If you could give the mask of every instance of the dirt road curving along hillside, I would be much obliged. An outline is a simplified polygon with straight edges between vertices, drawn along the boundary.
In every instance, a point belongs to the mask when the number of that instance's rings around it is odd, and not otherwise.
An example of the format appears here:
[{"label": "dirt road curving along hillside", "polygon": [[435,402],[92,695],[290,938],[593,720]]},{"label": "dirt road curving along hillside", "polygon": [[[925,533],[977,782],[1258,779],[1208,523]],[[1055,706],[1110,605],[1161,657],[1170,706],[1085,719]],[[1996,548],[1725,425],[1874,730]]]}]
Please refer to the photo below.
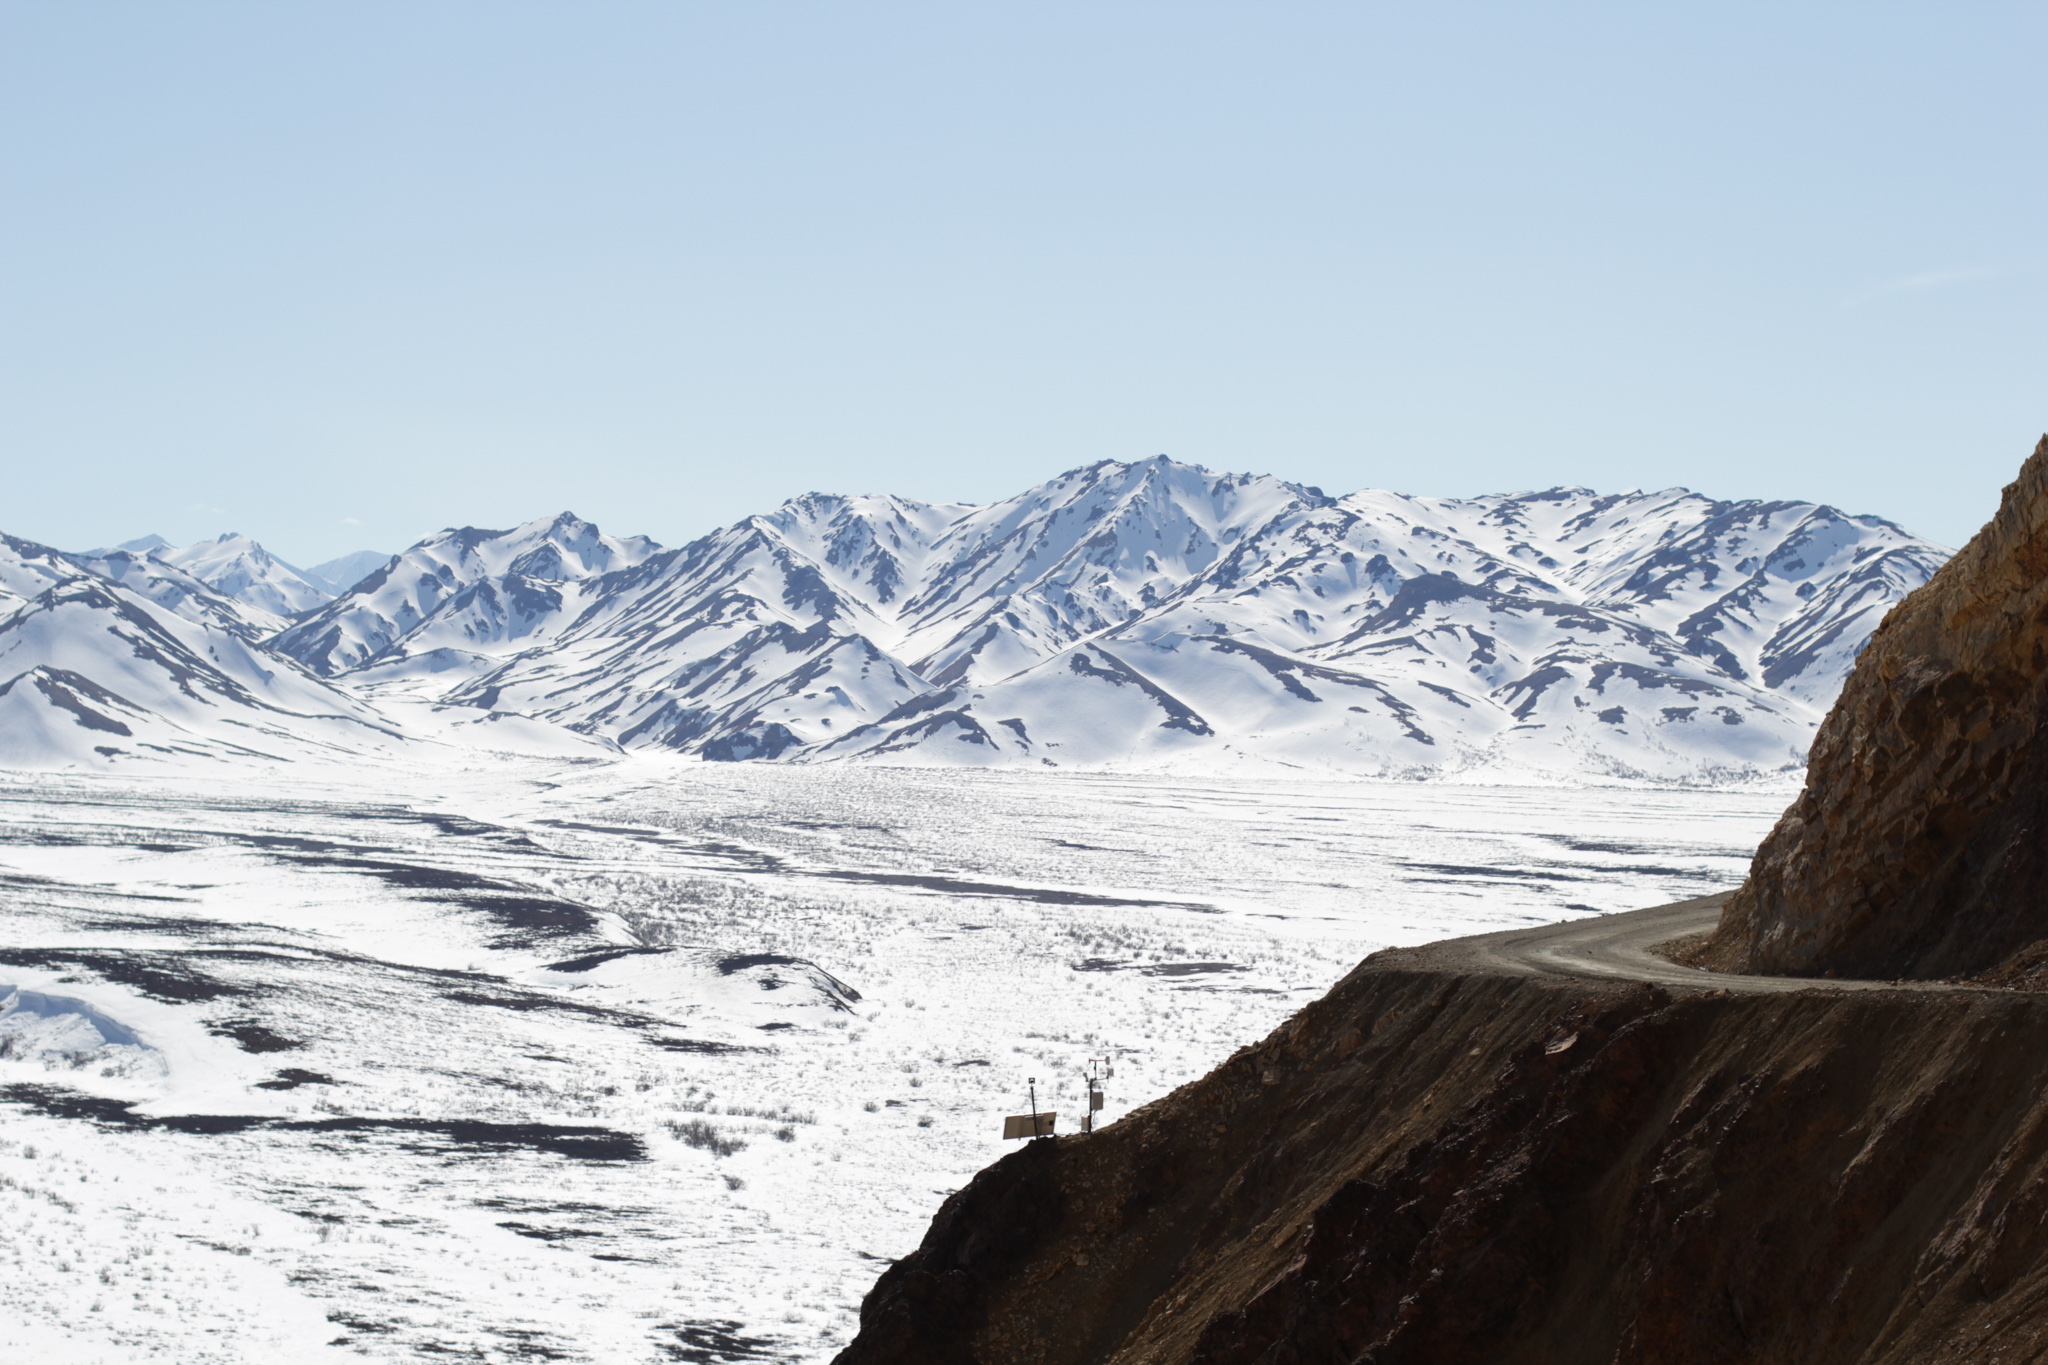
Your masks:
[{"label": "dirt road curving along hillside", "polygon": [[1449,972],[1639,982],[1674,989],[1731,991],[1744,994],[1892,990],[1951,992],[1991,989],[1940,981],[1885,981],[1749,975],[1704,970],[1676,963],[1659,951],[1676,942],[1694,940],[1714,930],[1721,908],[1733,893],[1725,892],[1639,910],[1594,916],[1533,928],[1441,941],[1383,957],[1401,959],[1402,965]]},{"label": "dirt road curving along hillside", "polygon": [[1093,1134],[1026,1144],[945,1202],[919,1251],[887,1270],[863,1306],[863,1331],[840,1365],[957,1360],[992,1365],[1460,1365],[1902,1364],[1937,1359],[1992,1359],[1979,1346],[2048,1347],[2048,1212],[2027,1191],[2048,1188],[2048,994],[1952,984],[1733,975],[1680,966],[1656,949],[1712,931],[1726,895],[1377,953],[1278,1031],[1203,1078]]}]

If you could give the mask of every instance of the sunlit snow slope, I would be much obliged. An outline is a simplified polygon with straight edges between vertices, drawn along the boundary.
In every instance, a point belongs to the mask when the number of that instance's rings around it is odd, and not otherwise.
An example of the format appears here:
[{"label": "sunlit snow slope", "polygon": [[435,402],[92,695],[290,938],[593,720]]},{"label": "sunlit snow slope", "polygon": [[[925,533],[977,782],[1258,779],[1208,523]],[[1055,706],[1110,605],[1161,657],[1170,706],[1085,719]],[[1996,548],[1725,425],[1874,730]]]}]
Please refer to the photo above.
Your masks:
[{"label": "sunlit snow slope", "polygon": [[246,536],[232,533],[181,548],[164,547],[151,551],[152,557],[184,570],[221,593],[284,617],[321,607],[335,595],[295,567],[275,558],[263,546]]},{"label": "sunlit snow slope", "polygon": [[568,512],[505,532],[453,527],[418,543],[354,585],[348,593],[303,618],[278,638],[277,647],[322,675],[372,670],[381,677],[473,671],[501,651],[535,645],[576,614],[585,581],[638,563],[657,547],[644,537],[615,538]]},{"label": "sunlit snow slope", "polygon": [[277,558],[252,538],[232,532],[179,548],[154,533],[113,547],[84,552],[70,557],[102,572],[110,564],[131,574],[162,571],[190,579],[259,613],[267,624],[267,633],[274,633],[295,616],[323,605],[339,592],[318,575],[301,570]]},{"label": "sunlit snow slope", "polygon": [[134,758],[282,759],[391,752],[405,742],[394,726],[369,705],[262,646],[249,610],[170,567],[124,551],[91,561],[11,538],[0,538],[0,611],[0,739],[0,751],[10,765],[33,767]]}]

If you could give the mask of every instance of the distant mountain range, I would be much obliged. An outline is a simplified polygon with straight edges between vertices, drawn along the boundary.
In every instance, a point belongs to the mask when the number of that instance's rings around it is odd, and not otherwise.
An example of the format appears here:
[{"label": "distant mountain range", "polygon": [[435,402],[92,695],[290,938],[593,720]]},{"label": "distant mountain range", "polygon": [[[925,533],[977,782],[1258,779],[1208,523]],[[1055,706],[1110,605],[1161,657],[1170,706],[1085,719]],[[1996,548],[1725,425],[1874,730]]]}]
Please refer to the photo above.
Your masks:
[{"label": "distant mountain range", "polygon": [[1392,776],[1529,775],[1711,782],[1795,770],[1857,652],[1887,609],[1930,576],[1949,553],[1884,520],[1803,502],[1718,502],[1682,489],[1603,495],[1577,487],[1461,500],[1368,490],[1340,497],[1266,476],[1220,474],[1163,459],[1090,465],[988,507],[810,494],[675,549],[607,534],[568,513],[507,530],[448,529],[389,559],[361,555],[299,571],[240,535],[177,549],[154,539],[74,556],[9,538],[0,554],[0,760],[18,765],[121,764],[168,752],[383,750],[460,741],[600,752],[659,747],[709,759],[1083,767],[1228,767]]},{"label": "distant mountain range", "polygon": [[188,572],[216,590],[271,612],[288,616],[299,614],[343,594],[364,576],[386,563],[390,556],[372,551],[354,552],[304,570],[276,558],[251,538],[233,532],[180,548],[154,534],[120,544],[112,550],[87,551],[85,558],[100,558],[122,551],[155,559]]}]

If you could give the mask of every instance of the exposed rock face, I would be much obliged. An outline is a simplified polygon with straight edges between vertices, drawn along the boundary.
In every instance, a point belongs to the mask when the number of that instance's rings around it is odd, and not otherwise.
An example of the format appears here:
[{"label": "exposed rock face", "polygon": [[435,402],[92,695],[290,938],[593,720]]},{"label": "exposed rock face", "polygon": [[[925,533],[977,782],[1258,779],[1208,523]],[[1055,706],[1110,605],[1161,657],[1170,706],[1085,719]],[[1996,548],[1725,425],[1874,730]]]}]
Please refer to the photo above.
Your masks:
[{"label": "exposed rock face", "polygon": [[1712,966],[1766,973],[1925,978],[1992,970],[2007,982],[2038,976],[2048,930],[2048,624],[2048,437],[2006,489],[1997,515],[1951,562],[1891,611],[1861,656],[1811,752],[1805,790],[1759,849],[1749,881],[1728,906],[1706,959]]},{"label": "exposed rock face", "polygon": [[994,1165],[946,1203],[920,1249],[885,1273],[863,1306],[863,1331],[839,1365],[1464,1365],[1662,1365],[2038,1359],[2048,1325],[2048,996],[1985,991],[1733,994],[1442,972],[1419,950],[1376,957],[1274,1035],[1201,1080],[1095,1134],[1033,1143]]},{"label": "exposed rock face", "polygon": [[[1698,1365],[1858,1365],[2048,1359],[2048,994],[1937,985],[1859,989],[1668,972],[1669,989],[1472,953],[1469,941],[1376,955],[1276,1033],[1205,1077],[1091,1136],[1041,1141],[998,1162],[946,1203],[920,1249],[880,1278],[841,1365]],[[1881,626],[1815,744],[1806,791],[1773,832],[1703,952],[1716,965],[1770,974],[1921,978],[1973,973],[1995,984],[2048,984],[2048,438],[2043,440],[1984,533]]]}]

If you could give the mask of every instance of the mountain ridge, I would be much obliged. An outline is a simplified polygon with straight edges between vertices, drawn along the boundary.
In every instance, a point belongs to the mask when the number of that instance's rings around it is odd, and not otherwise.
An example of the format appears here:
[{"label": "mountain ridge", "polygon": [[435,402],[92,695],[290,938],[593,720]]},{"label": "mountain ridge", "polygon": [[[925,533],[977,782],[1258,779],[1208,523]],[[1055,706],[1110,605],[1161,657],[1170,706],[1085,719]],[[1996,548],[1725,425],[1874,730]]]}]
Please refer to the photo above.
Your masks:
[{"label": "mountain ridge", "polygon": [[[519,719],[611,748],[658,748],[710,759],[1100,768],[1258,765],[1393,777],[1475,774],[1697,782],[1795,772],[1825,704],[1883,611],[1930,575],[1947,553],[1885,520],[1789,501],[1719,502],[1682,489],[1604,495],[1576,487],[1448,500],[1370,489],[1340,496],[1268,475],[1223,473],[1162,458],[1096,462],[988,505],[926,503],[891,495],[804,494],[677,548],[608,533],[567,511],[504,530],[450,527],[389,558],[337,597],[285,615],[273,609],[277,579],[253,574],[238,594],[177,577],[165,551],[73,562],[213,615],[237,611],[268,649],[374,705]],[[225,537],[211,559],[256,563],[253,542]]]},{"label": "mountain ridge", "polygon": [[[1731,746],[1722,734],[1661,742],[1692,725],[1755,726],[1729,767],[1789,771],[1861,639],[1885,607],[1928,575],[1944,553],[1883,520],[1795,502],[1716,503],[1682,490],[1603,496],[1573,489],[1455,501],[1369,491],[1337,498],[1266,476],[1226,475],[1155,459],[1088,466],[988,507],[920,504],[904,498],[808,493],[599,584],[541,654],[512,653],[443,700],[514,708],[623,743],[804,760],[858,755],[890,761],[1079,765],[1169,763],[1247,744],[1232,728],[1258,727],[1260,756],[1301,763],[1332,743],[1389,775],[1529,761],[1530,735],[1500,739],[1519,726],[1571,732],[1534,766],[1669,778],[1705,774]],[[1302,680],[1306,668],[1336,686],[1399,697],[1398,719],[1343,735]],[[1500,626],[1552,647],[1499,658]],[[1120,712],[1109,732],[1063,729],[1062,717]],[[1566,694],[1602,699],[1590,720],[1557,713]],[[1590,726],[1628,727],[1648,743],[1617,746]],[[1407,677],[1388,677],[1387,655],[1411,649]],[[1620,542],[1569,563],[1574,541]],[[1235,706],[1250,689],[1271,693],[1263,705]],[[688,619],[693,631],[664,634],[658,623]]]}]

